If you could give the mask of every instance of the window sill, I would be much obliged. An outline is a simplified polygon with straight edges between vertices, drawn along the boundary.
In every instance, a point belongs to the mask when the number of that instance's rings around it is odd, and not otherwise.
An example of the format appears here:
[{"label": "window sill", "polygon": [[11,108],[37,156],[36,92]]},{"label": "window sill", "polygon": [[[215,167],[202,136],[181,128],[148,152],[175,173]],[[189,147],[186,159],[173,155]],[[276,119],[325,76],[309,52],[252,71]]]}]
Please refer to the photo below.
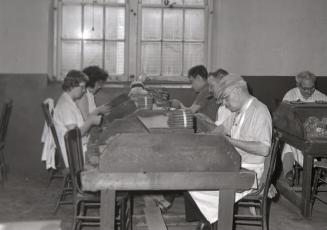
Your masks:
[{"label": "window sill", "polygon": [[[158,80],[152,80],[148,81],[145,81],[144,84],[146,87],[159,88],[163,88],[161,87],[168,88],[191,88],[191,84],[189,82],[183,81],[176,81]],[[130,81],[109,81],[105,83],[103,87],[108,88],[125,88],[130,86]]]}]

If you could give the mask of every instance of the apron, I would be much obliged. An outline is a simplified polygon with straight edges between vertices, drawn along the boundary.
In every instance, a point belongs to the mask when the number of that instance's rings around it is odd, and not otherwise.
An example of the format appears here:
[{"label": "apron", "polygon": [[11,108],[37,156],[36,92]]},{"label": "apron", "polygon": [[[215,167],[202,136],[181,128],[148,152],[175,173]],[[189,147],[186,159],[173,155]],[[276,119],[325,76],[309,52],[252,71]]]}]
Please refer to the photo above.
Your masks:
[{"label": "apron", "polygon": [[[218,217],[219,201],[219,191],[189,191],[190,194],[202,213],[210,223],[216,222]],[[231,137],[235,139],[240,139],[241,128],[244,122],[245,118],[245,112],[250,106],[254,98],[251,98],[242,108],[240,112],[236,115],[231,132]],[[264,166],[263,162],[262,165],[254,164],[242,163],[242,167],[256,172],[259,179],[263,172]],[[235,202],[236,202],[254,190],[250,189],[243,192],[235,194]],[[254,183],[253,188],[257,188],[257,179],[256,177]]]}]

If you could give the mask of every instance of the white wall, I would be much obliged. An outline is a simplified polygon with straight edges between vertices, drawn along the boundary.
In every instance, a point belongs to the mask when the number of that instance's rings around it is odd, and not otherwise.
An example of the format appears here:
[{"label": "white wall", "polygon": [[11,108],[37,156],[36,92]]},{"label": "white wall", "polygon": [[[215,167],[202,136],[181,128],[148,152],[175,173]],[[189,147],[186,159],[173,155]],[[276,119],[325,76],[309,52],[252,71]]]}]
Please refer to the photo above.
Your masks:
[{"label": "white wall", "polygon": [[292,75],[304,69],[308,69],[319,75],[327,75],[327,0],[214,0],[213,46],[212,55],[212,68],[215,69],[219,67],[225,68],[232,72],[238,73],[244,75]]},{"label": "white wall", "polygon": [[49,9],[51,0],[0,0],[0,73],[47,73],[48,68],[49,14]]},{"label": "white wall", "polygon": [[[214,0],[214,7],[212,69],[223,67],[233,72],[245,75],[292,75],[307,68],[318,75],[327,75],[327,0]],[[47,73],[49,68],[48,64],[49,48],[49,9],[51,0],[0,0],[0,73]]]}]

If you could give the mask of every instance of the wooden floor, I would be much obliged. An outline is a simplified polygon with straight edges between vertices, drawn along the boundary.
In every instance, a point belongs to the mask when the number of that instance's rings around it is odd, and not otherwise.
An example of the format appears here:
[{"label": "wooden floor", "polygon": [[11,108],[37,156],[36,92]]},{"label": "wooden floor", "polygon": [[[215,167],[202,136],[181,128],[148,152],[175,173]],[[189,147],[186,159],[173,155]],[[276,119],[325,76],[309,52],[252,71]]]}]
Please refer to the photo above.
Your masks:
[{"label": "wooden floor", "polygon": [[[62,207],[56,215],[53,214],[54,206],[60,184],[60,181],[54,181],[48,189],[46,186],[47,182],[47,178],[43,176],[27,177],[20,175],[9,175],[8,181],[2,189],[0,186],[0,223],[6,222],[19,221],[62,220],[62,229],[67,230],[71,229],[72,219],[72,207],[68,206]],[[272,203],[270,219],[270,230],[289,230],[293,229],[298,230],[322,230],[327,229],[327,206],[323,205],[318,201],[314,207],[312,219],[308,220],[303,218],[297,208],[285,199],[281,197],[278,201]],[[163,215],[166,225],[169,230],[190,230],[194,229],[197,223],[191,223],[185,222],[184,213],[184,204],[183,197],[177,197],[171,209]],[[144,201],[142,197],[137,196],[134,201],[134,220],[133,218],[134,229],[143,230],[147,230],[147,224],[144,212]],[[257,227],[241,226],[237,226],[235,230],[261,229]],[[84,230],[99,229],[95,228],[85,227]]]}]

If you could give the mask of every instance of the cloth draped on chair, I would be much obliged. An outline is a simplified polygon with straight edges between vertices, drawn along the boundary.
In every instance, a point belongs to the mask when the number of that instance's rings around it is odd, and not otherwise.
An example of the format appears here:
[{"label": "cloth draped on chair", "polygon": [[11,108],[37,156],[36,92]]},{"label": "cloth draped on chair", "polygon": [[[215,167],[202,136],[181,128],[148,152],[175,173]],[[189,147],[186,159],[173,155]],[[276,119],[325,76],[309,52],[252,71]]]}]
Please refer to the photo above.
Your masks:
[{"label": "cloth draped on chair", "polygon": [[[50,169],[51,168],[56,169],[55,160],[55,155],[56,147],[51,131],[46,122],[45,122],[41,138],[41,143],[43,143],[43,147],[41,159],[43,161],[45,161],[46,165],[46,169]],[[50,115],[51,114],[53,114],[54,108],[54,100],[49,98],[44,101],[45,104],[46,102],[49,106]]]}]

